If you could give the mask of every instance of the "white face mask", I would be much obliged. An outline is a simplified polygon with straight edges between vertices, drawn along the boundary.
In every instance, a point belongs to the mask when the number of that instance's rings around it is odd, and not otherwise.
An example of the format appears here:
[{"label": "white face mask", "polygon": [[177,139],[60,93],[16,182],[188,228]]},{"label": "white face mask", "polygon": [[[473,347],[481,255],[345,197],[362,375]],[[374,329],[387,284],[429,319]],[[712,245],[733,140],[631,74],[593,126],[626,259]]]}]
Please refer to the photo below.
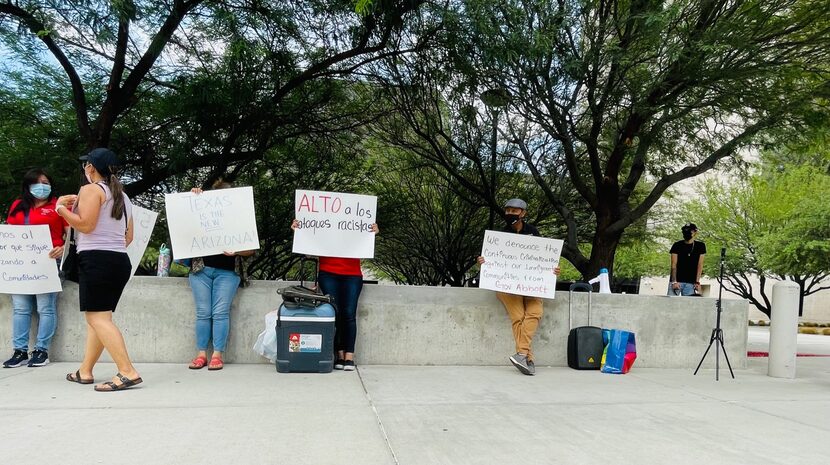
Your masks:
[{"label": "white face mask", "polygon": [[92,183],[93,182],[91,178],[91,176],[87,169],[87,167],[89,167],[92,165],[88,164],[84,166],[84,174],[86,179],[88,183]]}]

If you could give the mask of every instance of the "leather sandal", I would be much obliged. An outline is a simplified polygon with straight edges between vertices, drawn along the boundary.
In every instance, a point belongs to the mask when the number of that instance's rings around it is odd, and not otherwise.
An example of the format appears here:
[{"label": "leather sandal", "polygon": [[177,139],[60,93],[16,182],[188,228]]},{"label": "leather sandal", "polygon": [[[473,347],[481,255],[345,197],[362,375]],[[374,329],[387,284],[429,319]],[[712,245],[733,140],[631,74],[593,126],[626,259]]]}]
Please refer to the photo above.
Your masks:
[{"label": "leather sandal", "polygon": [[116,376],[121,382],[121,384],[117,384],[111,381],[103,383],[103,387],[95,386],[93,390],[100,392],[107,392],[124,390],[132,387],[143,382],[142,378],[140,377],[133,379],[129,379],[125,377],[120,373],[117,373]]},{"label": "leather sandal", "polygon": [[66,375],[66,380],[72,382],[85,385],[92,384],[94,383],[94,379],[85,379],[81,378],[79,370],[74,373],[70,373]]},{"label": "leather sandal", "polygon": [[200,355],[193,359],[190,364],[188,368],[196,370],[197,369],[201,369],[207,366],[208,362],[206,356],[204,356]]}]

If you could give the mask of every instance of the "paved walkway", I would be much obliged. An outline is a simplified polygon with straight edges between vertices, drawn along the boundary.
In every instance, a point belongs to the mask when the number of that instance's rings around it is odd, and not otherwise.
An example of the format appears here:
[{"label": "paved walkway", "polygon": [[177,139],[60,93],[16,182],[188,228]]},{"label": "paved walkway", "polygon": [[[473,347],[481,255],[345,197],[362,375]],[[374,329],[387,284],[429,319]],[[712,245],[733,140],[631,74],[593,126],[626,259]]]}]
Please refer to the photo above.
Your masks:
[{"label": "paved walkway", "polygon": [[[823,335],[797,334],[797,353],[804,354],[830,356],[830,336]],[[769,348],[769,340],[770,336],[769,327],[764,327],[750,326],[748,329],[748,340],[747,351],[753,351],[768,352]]]},{"label": "paved walkway", "polygon": [[[751,359],[749,369],[738,371],[733,381],[724,368],[717,383],[711,369],[693,377],[689,370],[637,369],[623,376],[540,367],[536,377],[522,376],[511,367],[440,367],[362,366],[358,372],[321,375],[279,374],[269,365],[229,365],[221,372],[189,371],[182,365],[158,364],[138,365],[146,383],[130,392],[96,393],[91,387],[67,383],[62,377],[76,365],[63,363],[37,368],[0,369],[0,464],[26,465],[149,464],[339,464],[371,465],[510,464],[750,464],[815,465],[827,463],[826,442],[830,434],[830,358],[799,359],[797,380],[767,378],[765,359]],[[99,378],[114,368],[106,363],[97,369]]]}]

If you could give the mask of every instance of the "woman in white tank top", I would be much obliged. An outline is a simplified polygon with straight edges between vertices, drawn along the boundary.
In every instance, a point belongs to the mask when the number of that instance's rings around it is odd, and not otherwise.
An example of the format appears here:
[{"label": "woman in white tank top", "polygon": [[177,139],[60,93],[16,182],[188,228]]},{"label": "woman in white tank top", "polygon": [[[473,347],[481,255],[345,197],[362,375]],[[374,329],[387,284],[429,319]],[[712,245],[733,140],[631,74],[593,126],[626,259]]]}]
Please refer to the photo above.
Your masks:
[{"label": "woman in white tank top", "polygon": [[[109,149],[99,148],[91,151],[86,157],[84,172],[90,183],[82,187],[78,195],[63,196],[58,199],[56,210],[77,232],[80,310],[84,313],[88,325],[84,358],[79,369],[74,373],[66,374],[66,380],[81,384],[90,384],[94,382],[93,369],[105,347],[117,366],[118,372],[112,380],[95,386],[96,391],[115,391],[129,388],[143,382],[129,358],[122,334],[111,318],[130,276],[132,267],[125,249],[133,237],[132,206],[116,174],[116,168],[119,164],[117,156]],[[70,212],[68,205],[76,205]]]}]

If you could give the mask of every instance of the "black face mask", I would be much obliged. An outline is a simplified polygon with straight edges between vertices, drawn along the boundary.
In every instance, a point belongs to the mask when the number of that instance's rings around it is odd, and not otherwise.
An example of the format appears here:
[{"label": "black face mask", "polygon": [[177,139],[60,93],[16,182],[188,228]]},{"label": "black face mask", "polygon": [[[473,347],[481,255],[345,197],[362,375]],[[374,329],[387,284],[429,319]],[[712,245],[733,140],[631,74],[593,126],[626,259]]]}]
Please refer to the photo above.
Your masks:
[{"label": "black face mask", "polygon": [[520,216],[516,214],[506,214],[505,216],[506,222],[507,220],[508,225],[512,226],[513,225],[520,221]]},{"label": "black face mask", "polygon": [[691,230],[683,229],[682,232],[683,238],[688,241],[689,240],[693,237],[692,236],[693,231]]}]

